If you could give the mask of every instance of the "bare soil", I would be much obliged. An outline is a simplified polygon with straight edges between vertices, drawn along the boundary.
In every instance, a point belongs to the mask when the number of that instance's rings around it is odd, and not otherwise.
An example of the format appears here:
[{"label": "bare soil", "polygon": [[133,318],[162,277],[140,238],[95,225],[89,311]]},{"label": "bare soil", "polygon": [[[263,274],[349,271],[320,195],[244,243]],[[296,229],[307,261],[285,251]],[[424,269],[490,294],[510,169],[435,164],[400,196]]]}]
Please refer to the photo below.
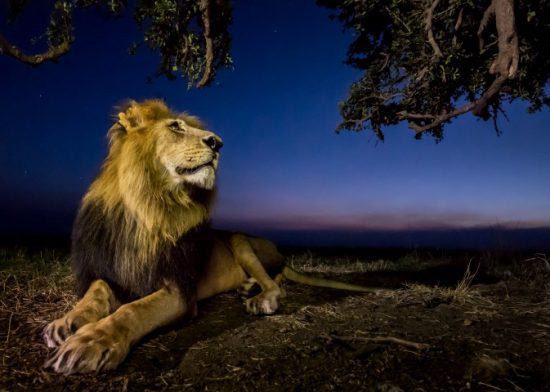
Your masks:
[{"label": "bare soil", "polygon": [[[63,313],[76,300],[72,293],[72,279],[62,257],[46,255],[38,263],[19,253],[0,265],[0,391],[35,390],[123,391],[138,390],[278,391],[282,390],[455,391],[467,390],[516,391],[544,391],[550,384],[550,299],[547,280],[525,280],[504,274],[507,280],[498,279],[481,271],[464,279],[466,263],[438,261],[432,265],[405,263],[406,269],[395,267],[399,264],[378,261],[359,263],[312,263],[301,258],[292,258],[293,265],[311,273],[386,289],[377,293],[357,294],[285,283],[287,295],[276,315],[261,317],[246,314],[241,298],[235,293],[227,293],[201,303],[199,316],[155,333],[137,345],[119,369],[101,374],[64,376],[40,368],[50,352],[42,342],[40,332],[47,322]],[[380,339],[385,336],[428,345],[419,348]]]}]

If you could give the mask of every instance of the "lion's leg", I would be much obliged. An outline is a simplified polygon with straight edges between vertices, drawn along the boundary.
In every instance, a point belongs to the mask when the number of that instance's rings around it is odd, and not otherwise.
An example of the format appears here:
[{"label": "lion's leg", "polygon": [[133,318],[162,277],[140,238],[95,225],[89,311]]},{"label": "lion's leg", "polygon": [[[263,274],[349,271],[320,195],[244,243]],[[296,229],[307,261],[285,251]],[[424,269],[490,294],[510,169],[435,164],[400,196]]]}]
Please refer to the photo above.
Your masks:
[{"label": "lion's leg", "polygon": [[275,283],[277,284],[281,292],[280,298],[284,298],[286,297],[286,291],[283,286],[283,283],[285,279],[283,273],[278,273],[274,278]]},{"label": "lion's leg", "polygon": [[95,322],[108,315],[113,307],[116,300],[112,290],[104,280],[95,280],[90,286],[88,290],[79,302],[74,306],[74,308],[62,317],[55,320],[46,326],[43,332],[43,337],[48,347],[56,347],[64,342],[69,336],[88,323]]},{"label": "lion's leg", "polygon": [[242,298],[247,298],[250,294],[257,283],[256,279],[255,279],[251,277],[247,279],[239,286],[238,293]]},{"label": "lion's leg", "polygon": [[275,282],[268,274],[252,248],[246,236],[238,234],[234,234],[231,238],[230,242],[234,257],[237,262],[251,277],[255,279],[261,288],[262,292],[256,296],[245,301],[246,305],[247,311],[254,314],[272,314],[278,309],[278,299],[282,293]]},{"label": "lion's leg", "polygon": [[[241,284],[238,290],[238,293],[241,297],[246,298],[248,297],[258,282],[254,278],[250,277],[245,282]],[[285,278],[283,274],[279,272],[273,279],[278,286],[281,292],[280,298],[286,297],[286,293],[282,285]]]},{"label": "lion's leg", "polygon": [[174,287],[167,287],[141,299],[121,306],[116,312],[94,323],[87,324],[66,340],[56,353],[45,365],[60,373],[68,374],[80,372],[89,372],[116,368],[124,359],[128,353],[131,345],[147,334],[160,327],[168,324],[176,320],[185,314],[187,306],[178,289]]}]

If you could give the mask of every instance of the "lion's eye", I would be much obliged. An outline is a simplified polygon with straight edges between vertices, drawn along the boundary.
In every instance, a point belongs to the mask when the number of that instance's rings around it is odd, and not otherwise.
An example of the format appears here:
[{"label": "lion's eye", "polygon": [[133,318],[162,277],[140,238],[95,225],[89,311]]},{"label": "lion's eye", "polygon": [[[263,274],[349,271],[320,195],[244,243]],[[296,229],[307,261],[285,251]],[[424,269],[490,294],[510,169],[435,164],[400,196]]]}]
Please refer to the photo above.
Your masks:
[{"label": "lion's eye", "polygon": [[169,122],[168,127],[171,131],[180,133],[184,131],[184,130],[181,126],[180,122],[176,121],[174,121],[170,123]]}]

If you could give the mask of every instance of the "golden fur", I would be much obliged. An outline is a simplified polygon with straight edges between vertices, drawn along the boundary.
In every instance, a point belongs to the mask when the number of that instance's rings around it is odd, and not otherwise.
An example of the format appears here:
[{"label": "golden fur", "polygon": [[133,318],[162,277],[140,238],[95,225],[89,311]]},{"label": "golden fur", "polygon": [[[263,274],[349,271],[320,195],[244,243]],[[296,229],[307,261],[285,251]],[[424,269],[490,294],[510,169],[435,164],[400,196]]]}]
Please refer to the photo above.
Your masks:
[{"label": "golden fur", "polygon": [[271,314],[277,310],[282,292],[278,285],[282,275],[307,284],[363,291],[360,287],[305,277],[283,266],[283,258],[270,241],[241,234],[213,230],[207,227],[221,140],[211,132],[195,117],[170,111],[162,101],[151,100],[140,103],[132,101],[119,112],[116,124],[109,130],[110,150],[100,173],[84,197],[73,230],[72,260],[82,298],[71,311],[46,326],[43,334],[48,347],[59,347],[45,366],[65,374],[113,369],[123,361],[133,344],[150,332],[174,321],[186,314],[196,315],[196,301],[242,286],[249,290],[251,285],[258,284],[262,292],[245,300],[246,310],[253,314]]},{"label": "golden fur", "polygon": [[[196,117],[185,114],[174,113],[161,100],[148,100],[141,103],[130,101],[117,117],[117,121],[108,132],[110,148],[100,174],[90,187],[83,200],[83,206],[92,203],[101,204],[105,215],[122,214],[125,222],[135,222],[135,225],[124,225],[121,230],[132,228],[121,246],[125,248],[119,253],[116,265],[119,276],[123,277],[122,285],[129,285],[138,280],[139,276],[145,273],[149,263],[154,262],[156,253],[168,244],[174,244],[180,237],[191,229],[207,222],[209,218],[209,200],[195,200],[189,195],[190,189],[187,184],[173,183],[170,173],[161,164],[166,158],[169,148],[175,146],[181,149],[184,163],[194,163],[213,158],[211,149],[201,143],[201,137],[214,135],[204,130],[204,124]],[[191,131],[198,133],[199,137],[190,136],[183,140],[174,140],[174,134],[165,128],[164,123],[176,119],[182,120]],[[217,157],[214,157],[214,166],[217,166]]]}]

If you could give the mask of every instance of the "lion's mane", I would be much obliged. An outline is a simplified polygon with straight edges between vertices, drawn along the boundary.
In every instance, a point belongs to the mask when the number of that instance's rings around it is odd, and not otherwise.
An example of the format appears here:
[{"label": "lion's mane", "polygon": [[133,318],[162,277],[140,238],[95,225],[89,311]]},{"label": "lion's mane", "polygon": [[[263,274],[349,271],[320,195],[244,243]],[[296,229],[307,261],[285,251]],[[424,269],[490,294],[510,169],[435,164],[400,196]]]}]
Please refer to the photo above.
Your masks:
[{"label": "lion's mane", "polygon": [[83,295],[93,280],[100,279],[107,281],[122,301],[128,301],[151,293],[170,281],[176,283],[188,301],[194,301],[197,281],[211,249],[212,234],[209,225],[209,207],[214,192],[190,186],[182,186],[171,189],[164,184],[156,169],[154,142],[147,128],[161,119],[177,117],[182,118],[196,126],[201,124],[196,118],[172,113],[163,102],[154,100],[138,104],[133,102],[131,111],[126,108],[126,119],[141,124],[140,130],[130,137],[120,123],[116,123],[109,131],[110,146],[108,155],[99,174],[83,199],[73,227],[71,257],[73,268],[77,278],[78,295]]}]

